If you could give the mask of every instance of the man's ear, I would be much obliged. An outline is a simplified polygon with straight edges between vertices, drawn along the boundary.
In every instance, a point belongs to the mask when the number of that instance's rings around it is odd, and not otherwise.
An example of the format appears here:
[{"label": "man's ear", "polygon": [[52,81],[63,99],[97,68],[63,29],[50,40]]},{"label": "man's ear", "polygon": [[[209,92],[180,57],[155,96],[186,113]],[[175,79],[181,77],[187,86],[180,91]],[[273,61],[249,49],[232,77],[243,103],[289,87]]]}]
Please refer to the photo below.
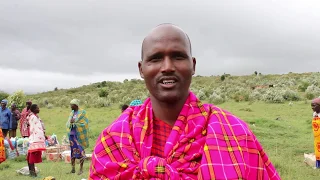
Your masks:
[{"label": "man's ear", "polygon": [[144,79],[144,77],[142,67],[142,60],[138,62],[138,67],[141,78]]},{"label": "man's ear", "polygon": [[195,73],[196,65],[196,58],[194,57],[192,58],[193,66],[193,70],[192,75],[196,74]]}]

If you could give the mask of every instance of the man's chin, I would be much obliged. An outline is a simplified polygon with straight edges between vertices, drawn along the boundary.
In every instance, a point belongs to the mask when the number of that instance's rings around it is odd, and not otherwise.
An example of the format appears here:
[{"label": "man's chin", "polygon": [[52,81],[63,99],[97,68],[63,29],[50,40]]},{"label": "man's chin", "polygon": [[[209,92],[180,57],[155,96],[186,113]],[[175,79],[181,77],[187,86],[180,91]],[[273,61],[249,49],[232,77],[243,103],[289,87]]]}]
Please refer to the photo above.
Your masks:
[{"label": "man's chin", "polygon": [[161,93],[159,94],[157,99],[161,102],[166,103],[175,103],[180,100],[181,100],[182,97],[180,96],[182,95],[177,92],[163,92],[165,93]]}]

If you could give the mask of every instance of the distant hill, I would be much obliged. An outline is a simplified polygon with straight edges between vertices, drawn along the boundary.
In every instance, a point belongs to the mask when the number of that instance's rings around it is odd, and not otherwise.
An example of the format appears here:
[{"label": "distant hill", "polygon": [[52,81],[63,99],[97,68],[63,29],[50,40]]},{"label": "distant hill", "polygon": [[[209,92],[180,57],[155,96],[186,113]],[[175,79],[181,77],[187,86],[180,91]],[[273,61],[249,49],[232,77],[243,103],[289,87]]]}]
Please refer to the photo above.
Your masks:
[{"label": "distant hill", "polygon": [[[192,91],[196,93],[201,100],[217,104],[227,101],[263,101],[271,103],[283,103],[287,101],[295,101],[311,99],[320,95],[320,73],[291,73],[280,75],[262,75],[256,72],[252,75],[242,76],[234,76],[227,74],[219,76],[199,76],[193,77],[191,88]],[[68,106],[71,99],[76,98],[80,99],[82,103],[87,107],[104,107],[116,104],[128,104],[134,99],[139,99],[143,100],[148,96],[148,92],[144,84],[144,80],[132,79],[130,80],[125,80],[122,82],[113,82],[105,81],[70,89],[62,89],[56,88],[55,90],[27,96],[33,100],[33,101],[43,106],[54,107],[64,107]]]}]

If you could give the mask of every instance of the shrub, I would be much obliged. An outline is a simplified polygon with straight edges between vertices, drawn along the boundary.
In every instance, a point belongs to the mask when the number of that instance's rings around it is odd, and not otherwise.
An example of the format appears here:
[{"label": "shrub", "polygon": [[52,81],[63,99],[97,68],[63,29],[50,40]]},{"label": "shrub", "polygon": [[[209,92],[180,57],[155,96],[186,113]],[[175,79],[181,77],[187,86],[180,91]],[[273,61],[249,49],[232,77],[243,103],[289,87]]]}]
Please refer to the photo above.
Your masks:
[{"label": "shrub", "polygon": [[99,97],[108,97],[108,93],[107,89],[103,88],[104,89],[100,89],[99,93]]},{"label": "shrub", "polygon": [[283,98],[288,101],[299,101],[301,98],[298,93],[292,90],[286,89],[288,90],[284,90]]},{"label": "shrub", "polygon": [[216,104],[221,104],[225,102],[225,99],[223,98],[219,95],[214,92],[213,92],[211,96],[209,98],[209,103]]},{"label": "shrub", "polygon": [[298,90],[302,92],[305,92],[308,87],[310,84],[309,83],[304,81],[305,82],[303,82],[298,86]]},{"label": "shrub", "polygon": [[4,92],[0,91],[0,101],[4,99],[7,99],[9,96],[9,94]]},{"label": "shrub", "polygon": [[269,103],[282,103],[286,100],[283,97],[283,91],[279,90],[274,88],[275,89],[268,89],[262,97],[262,100]]},{"label": "shrub", "polygon": [[305,92],[307,93],[305,94],[307,99],[311,100],[312,99],[315,97],[318,97],[320,94],[320,89],[319,87],[314,85],[309,85],[311,86],[308,86]]},{"label": "shrub", "polygon": [[25,105],[26,99],[26,97],[23,91],[22,90],[18,90],[8,97],[8,100],[11,106],[12,103],[15,103],[18,109],[22,109]]}]

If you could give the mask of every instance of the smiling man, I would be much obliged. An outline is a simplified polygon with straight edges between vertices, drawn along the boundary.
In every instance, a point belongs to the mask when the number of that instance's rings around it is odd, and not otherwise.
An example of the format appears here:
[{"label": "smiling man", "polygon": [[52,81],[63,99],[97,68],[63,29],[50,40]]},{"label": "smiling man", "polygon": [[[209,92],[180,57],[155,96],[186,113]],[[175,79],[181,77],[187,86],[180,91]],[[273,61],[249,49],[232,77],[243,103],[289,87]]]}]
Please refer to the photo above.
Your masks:
[{"label": "smiling man", "polygon": [[102,132],[98,139],[93,153],[89,179],[224,179],[281,179],[254,135],[245,123],[234,115],[211,104],[203,104],[189,89],[196,65],[196,59],[192,56],[190,39],[182,29],[172,24],[161,24],[152,30],[144,40],[142,46],[142,57],[138,65],[141,76],[144,80],[151,97],[146,99],[142,105],[130,107],[116,120]]}]

